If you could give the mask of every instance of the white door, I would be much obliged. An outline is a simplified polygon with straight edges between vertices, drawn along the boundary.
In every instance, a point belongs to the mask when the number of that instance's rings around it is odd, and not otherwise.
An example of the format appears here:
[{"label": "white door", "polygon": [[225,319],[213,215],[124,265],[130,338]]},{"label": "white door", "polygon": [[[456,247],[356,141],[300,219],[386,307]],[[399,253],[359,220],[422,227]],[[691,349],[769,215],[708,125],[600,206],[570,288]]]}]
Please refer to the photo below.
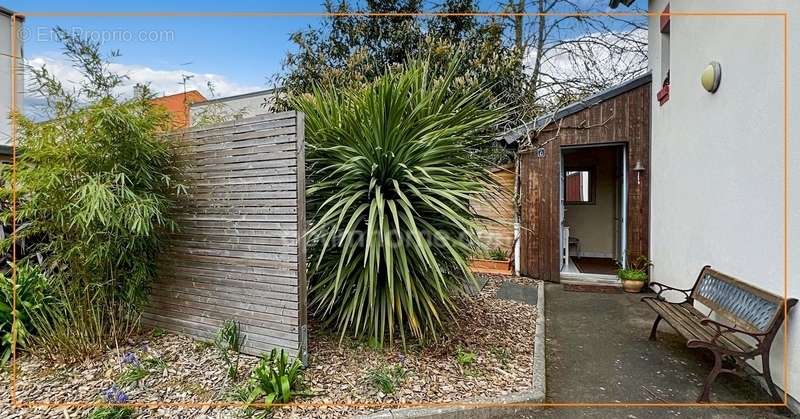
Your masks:
[{"label": "white door", "polygon": [[619,159],[621,166],[620,184],[618,189],[619,193],[618,201],[619,205],[618,207],[619,215],[617,219],[619,224],[617,231],[619,231],[618,243],[618,247],[620,254],[619,259],[619,263],[624,267],[627,261],[627,203],[628,181],[628,171],[627,150],[627,146],[620,147],[621,158]]},{"label": "white door", "polygon": [[560,241],[559,239],[560,247],[560,261],[561,259],[560,271],[564,270],[568,262],[567,258],[568,254],[568,246],[567,239],[564,235],[565,219],[565,191],[564,189],[565,179],[564,158],[563,151],[560,155],[559,176],[559,231]]}]

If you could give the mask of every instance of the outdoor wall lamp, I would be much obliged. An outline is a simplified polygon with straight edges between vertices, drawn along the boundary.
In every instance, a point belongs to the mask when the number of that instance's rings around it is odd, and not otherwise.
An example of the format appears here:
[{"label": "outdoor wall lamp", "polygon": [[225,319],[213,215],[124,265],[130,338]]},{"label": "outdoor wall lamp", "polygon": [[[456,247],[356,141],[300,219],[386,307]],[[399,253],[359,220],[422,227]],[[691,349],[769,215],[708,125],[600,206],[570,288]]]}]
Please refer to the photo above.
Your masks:
[{"label": "outdoor wall lamp", "polygon": [[701,83],[704,89],[711,93],[716,92],[719,86],[721,79],[721,66],[719,62],[711,61],[703,71],[701,75]]},{"label": "outdoor wall lamp", "polygon": [[636,173],[637,179],[637,185],[641,184],[640,183],[640,176],[641,172],[645,171],[645,169],[640,160],[638,160],[632,170]]}]

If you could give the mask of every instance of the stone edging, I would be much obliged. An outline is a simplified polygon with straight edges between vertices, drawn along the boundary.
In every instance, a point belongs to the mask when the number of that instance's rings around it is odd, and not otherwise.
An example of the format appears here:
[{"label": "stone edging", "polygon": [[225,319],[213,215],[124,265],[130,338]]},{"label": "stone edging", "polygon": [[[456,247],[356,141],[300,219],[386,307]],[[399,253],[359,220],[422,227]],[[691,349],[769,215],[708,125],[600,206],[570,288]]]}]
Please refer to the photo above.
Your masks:
[{"label": "stone edging", "polygon": [[537,315],[535,327],[534,344],[533,369],[533,385],[532,392],[541,394],[541,398],[538,402],[543,402],[546,394],[546,366],[545,343],[545,282],[541,280],[537,280]]},{"label": "stone edging", "polygon": [[[529,404],[536,404],[544,402],[546,392],[545,327],[545,304],[544,281],[537,281],[537,315],[535,326],[532,383],[531,390],[497,397],[465,400],[448,405],[444,404],[440,407],[403,408],[385,410],[373,414],[355,417],[358,419],[369,419],[426,418],[435,419],[444,418],[467,419],[478,419],[500,417],[508,417],[524,410],[530,410]],[[523,404],[517,408],[508,405]]]}]

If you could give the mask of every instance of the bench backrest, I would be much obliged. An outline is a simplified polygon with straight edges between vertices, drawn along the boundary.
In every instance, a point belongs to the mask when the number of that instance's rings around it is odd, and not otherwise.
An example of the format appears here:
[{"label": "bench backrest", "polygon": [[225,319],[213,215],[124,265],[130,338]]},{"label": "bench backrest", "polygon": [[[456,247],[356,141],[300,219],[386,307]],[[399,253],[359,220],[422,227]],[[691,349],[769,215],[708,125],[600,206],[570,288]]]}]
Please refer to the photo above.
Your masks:
[{"label": "bench backrest", "polygon": [[722,317],[744,330],[755,333],[765,333],[774,327],[779,327],[783,319],[784,310],[783,306],[784,302],[783,298],[760,289],[706,266],[701,272],[691,294],[692,298],[706,306]]}]

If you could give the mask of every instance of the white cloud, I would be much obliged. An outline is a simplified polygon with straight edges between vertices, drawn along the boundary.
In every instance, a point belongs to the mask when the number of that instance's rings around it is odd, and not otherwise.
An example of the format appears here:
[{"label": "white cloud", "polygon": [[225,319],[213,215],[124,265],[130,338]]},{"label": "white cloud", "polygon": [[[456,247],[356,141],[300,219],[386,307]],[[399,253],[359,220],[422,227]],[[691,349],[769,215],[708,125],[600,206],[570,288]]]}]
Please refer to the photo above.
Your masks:
[{"label": "white cloud", "polygon": [[[147,66],[126,64],[112,63],[109,69],[118,74],[128,76],[123,84],[117,88],[116,93],[121,96],[130,96],[133,92],[133,86],[138,83],[149,85],[156,95],[166,95],[180,93],[184,88],[181,83],[184,76],[190,76],[186,83],[186,90],[197,90],[210,99],[212,95],[208,88],[208,81],[214,85],[214,97],[222,97],[252,92],[265,89],[265,86],[257,86],[238,83],[220,74],[208,73],[198,73],[177,69],[155,69]],[[26,60],[26,64],[35,67],[45,66],[60,81],[68,88],[78,85],[82,79],[80,72],[75,68],[69,60],[59,56],[40,55]],[[43,99],[26,90],[24,107],[27,113],[35,118],[40,115]]]},{"label": "white cloud", "polygon": [[[646,71],[648,35],[646,29],[636,29],[628,33],[589,33],[576,38],[565,40],[564,44],[548,50],[543,58],[541,66],[543,89],[540,93],[546,95],[565,90],[586,93],[584,89],[601,89],[627,80]],[[537,51],[531,48],[526,55],[526,69],[532,70]]]}]

